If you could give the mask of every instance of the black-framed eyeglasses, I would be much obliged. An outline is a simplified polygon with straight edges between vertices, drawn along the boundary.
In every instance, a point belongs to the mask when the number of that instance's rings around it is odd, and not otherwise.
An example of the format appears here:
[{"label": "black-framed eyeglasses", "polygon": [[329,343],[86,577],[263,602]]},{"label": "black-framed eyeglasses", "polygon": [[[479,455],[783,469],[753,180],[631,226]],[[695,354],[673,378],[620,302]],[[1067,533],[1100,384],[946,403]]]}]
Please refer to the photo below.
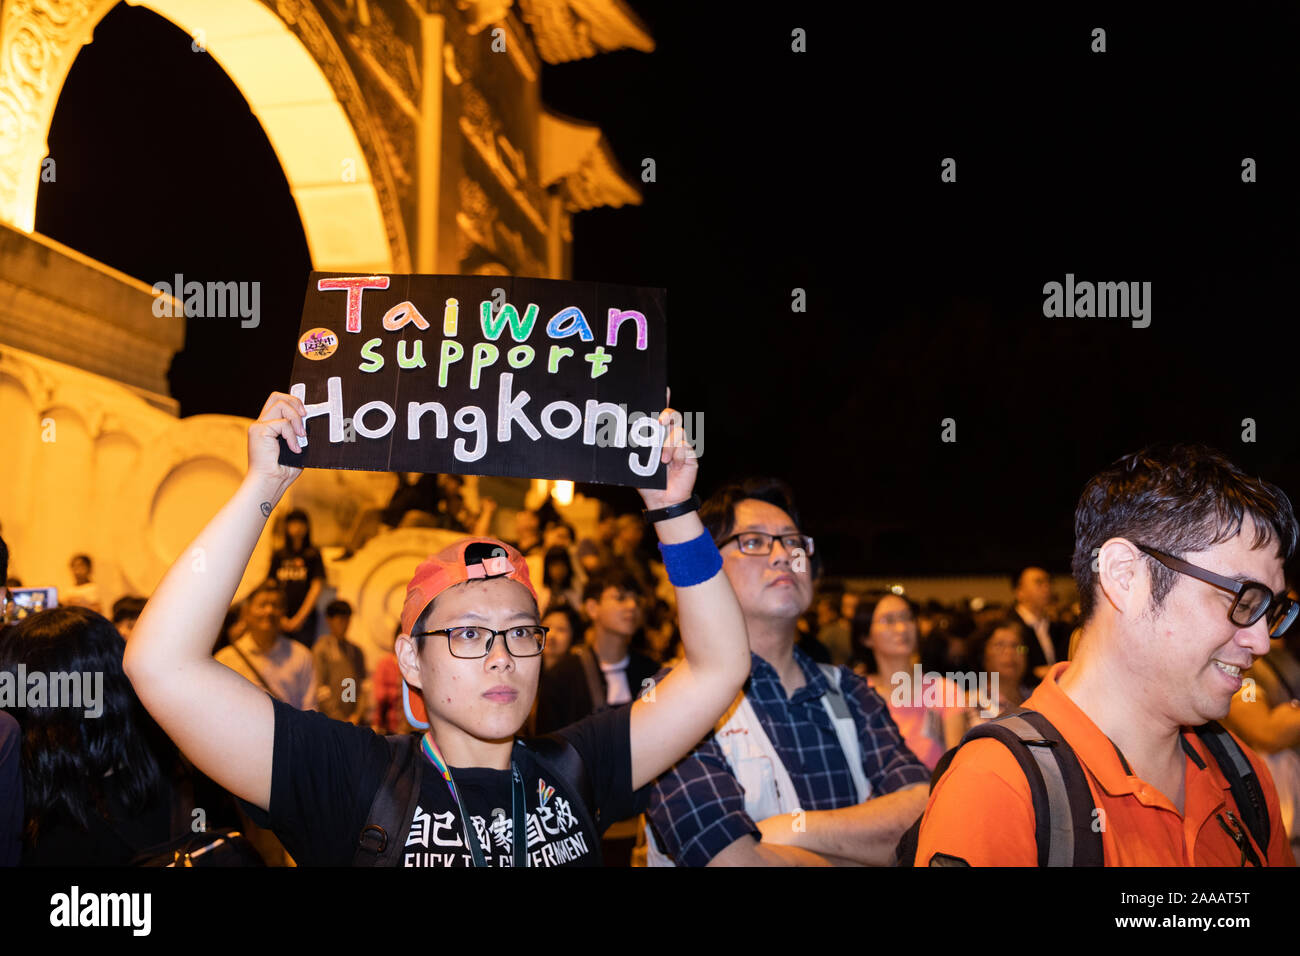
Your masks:
[{"label": "black-framed eyeglasses", "polygon": [[1288,596],[1285,591],[1274,594],[1267,585],[1254,581],[1239,581],[1218,574],[1141,544],[1137,544],[1138,548],[1169,568],[1235,595],[1235,599],[1228,613],[1229,620],[1241,628],[1251,626],[1267,614],[1270,637],[1280,637],[1284,635],[1300,613],[1300,604]]},{"label": "black-framed eyeglasses", "polygon": [[743,555],[764,556],[770,554],[775,540],[780,540],[783,547],[787,552],[792,552],[797,548],[802,549],[806,556],[811,556],[814,551],[814,542],[812,537],[801,533],[792,533],[777,535],[756,531],[746,531],[731,536],[718,543],[719,550],[734,540]]},{"label": "black-framed eyeglasses", "polygon": [[504,635],[505,646],[510,656],[517,658],[533,657],[542,654],[549,627],[541,625],[521,625],[499,631],[475,625],[425,631],[411,636],[417,638],[436,635],[446,635],[449,651],[454,657],[466,659],[484,658],[489,654],[496,637]]}]

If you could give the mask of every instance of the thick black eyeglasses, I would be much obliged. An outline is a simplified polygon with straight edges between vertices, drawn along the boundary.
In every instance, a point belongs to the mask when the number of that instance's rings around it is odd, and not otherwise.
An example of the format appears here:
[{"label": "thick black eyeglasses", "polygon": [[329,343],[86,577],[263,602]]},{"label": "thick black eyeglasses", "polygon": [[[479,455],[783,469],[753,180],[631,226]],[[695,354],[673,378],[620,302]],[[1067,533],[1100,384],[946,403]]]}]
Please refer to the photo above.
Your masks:
[{"label": "thick black eyeglasses", "polygon": [[1241,582],[1215,573],[1149,547],[1139,544],[1138,548],[1171,569],[1192,577],[1235,595],[1235,599],[1228,613],[1229,620],[1240,627],[1247,627],[1257,623],[1267,612],[1270,637],[1280,637],[1286,633],[1300,612],[1300,605],[1284,593],[1274,594],[1268,586],[1254,581]]},{"label": "thick black eyeglasses", "polygon": [[806,556],[812,556],[814,549],[813,537],[799,533],[776,535],[755,531],[749,531],[735,534],[718,543],[719,550],[732,541],[737,541],[739,550],[746,555],[763,556],[771,553],[774,541],[778,539],[787,552],[791,552],[798,548],[802,548]]},{"label": "thick black eyeglasses", "polygon": [[504,635],[506,649],[510,656],[517,658],[540,656],[545,645],[545,640],[549,627],[540,625],[527,625],[497,631],[479,626],[465,626],[433,630],[412,635],[416,638],[437,635],[446,635],[449,651],[454,657],[466,659],[484,658],[489,654],[496,637]]}]

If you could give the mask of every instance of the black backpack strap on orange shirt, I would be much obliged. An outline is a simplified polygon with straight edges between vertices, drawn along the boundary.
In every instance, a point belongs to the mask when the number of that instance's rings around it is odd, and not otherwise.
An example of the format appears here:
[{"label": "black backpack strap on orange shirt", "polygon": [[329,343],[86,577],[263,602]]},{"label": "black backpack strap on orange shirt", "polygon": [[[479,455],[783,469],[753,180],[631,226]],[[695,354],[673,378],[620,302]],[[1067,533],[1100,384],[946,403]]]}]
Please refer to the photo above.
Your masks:
[{"label": "black backpack strap on orange shirt", "polygon": [[1230,792],[1236,804],[1240,817],[1266,858],[1271,837],[1271,824],[1264,792],[1252,765],[1235,739],[1215,720],[1195,728],[1195,732],[1215,760],[1229,782]]},{"label": "black backpack strap on orange shirt", "polygon": [[[932,790],[950,764],[958,749],[969,740],[989,736],[1002,742],[1014,754],[1029,783],[1033,801],[1039,865],[1104,866],[1100,829],[1092,826],[1095,809],[1085,774],[1074,752],[1047,718],[1033,710],[1020,710],[971,729],[957,746],[945,753],[932,772]],[[1271,824],[1264,793],[1257,774],[1237,741],[1219,723],[1212,721],[1194,729],[1226,777],[1241,820],[1266,856],[1271,836]],[[899,842],[898,865],[914,866],[919,833],[919,818]]]},{"label": "black backpack strap on orange shirt", "polygon": [[[942,756],[932,773],[931,791],[947,770],[958,749],[972,739],[991,738],[999,741],[1011,751],[1029,784],[1035,817],[1035,835],[1039,866],[1103,866],[1103,850],[1100,830],[1093,827],[1094,808],[1086,776],[1075,754],[1048,719],[1036,711],[1022,710],[1009,713],[970,729],[960,743]],[[920,817],[900,840],[897,851],[898,865],[914,866],[919,839]],[[965,862],[937,853],[943,860],[930,865],[960,865]]]},{"label": "black backpack strap on orange shirt", "polygon": [[425,761],[421,757],[417,734],[398,734],[385,737],[391,753],[384,780],[376,792],[367,814],[366,822],[359,834],[353,866],[397,866],[416,810]]},{"label": "black backpack strap on orange shirt", "polygon": [[1104,862],[1101,829],[1094,826],[1096,810],[1085,773],[1074,752],[1051,722],[1040,712],[1026,709],[1004,715],[996,720],[973,729],[967,736],[973,736],[982,728],[991,728],[984,734],[1002,740],[1012,751],[1029,781],[1034,801],[1036,838],[1039,866],[1102,866]]}]

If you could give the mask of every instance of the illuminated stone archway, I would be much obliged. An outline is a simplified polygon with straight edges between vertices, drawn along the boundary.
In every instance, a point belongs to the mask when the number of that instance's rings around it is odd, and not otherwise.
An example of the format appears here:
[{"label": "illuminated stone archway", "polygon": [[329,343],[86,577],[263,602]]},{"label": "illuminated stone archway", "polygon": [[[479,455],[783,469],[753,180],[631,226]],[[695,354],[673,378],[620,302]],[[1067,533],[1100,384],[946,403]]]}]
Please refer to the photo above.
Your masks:
[{"label": "illuminated stone archway", "polygon": [[[477,273],[567,278],[571,275],[572,217],[590,208],[640,203],[638,183],[624,175],[598,127],[546,111],[540,92],[540,68],[619,49],[653,50],[653,40],[621,0],[128,0],[172,21],[221,66],[243,94],[278,157],[297,205],[315,269],[339,271]],[[50,125],[66,77],[81,48],[117,0],[0,0],[0,418],[7,426],[7,469],[0,471],[0,521],[16,570],[31,584],[68,585],[67,559],[72,549],[91,553],[106,598],[151,590],[188,535],[219,508],[243,462],[245,421],[219,416],[177,421],[166,370],[184,340],[184,323],[155,316],[151,286],[33,231],[35,206]],[[324,543],[344,540],[347,516],[328,512],[330,502],[349,501],[359,509],[383,506],[391,492],[383,474],[311,471],[300,479],[279,507],[310,507]],[[378,544],[337,580],[342,593],[384,596],[364,606],[371,647],[381,648],[396,594],[405,536]],[[270,530],[263,534],[250,576],[265,567]]]},{"label": "illuminated stone archway", "polygon": [[[305,0],[277,0],[273,8],[256,0],[126,0],[156,12],[192,36],[197,55],[210,54],[241,91],[277,154],[300,215],[314,269],[331,270],[403,271],[410,268],[411,257],[396,192],[377,130],[362,92],[335,39],[317,10]],[[5,3],[0,23],[0,219],[29,234],[34,228],[36,199],[51,121],[66,77],[82,46],[91,41],[94,28],[118,0],[19,0]]]}]

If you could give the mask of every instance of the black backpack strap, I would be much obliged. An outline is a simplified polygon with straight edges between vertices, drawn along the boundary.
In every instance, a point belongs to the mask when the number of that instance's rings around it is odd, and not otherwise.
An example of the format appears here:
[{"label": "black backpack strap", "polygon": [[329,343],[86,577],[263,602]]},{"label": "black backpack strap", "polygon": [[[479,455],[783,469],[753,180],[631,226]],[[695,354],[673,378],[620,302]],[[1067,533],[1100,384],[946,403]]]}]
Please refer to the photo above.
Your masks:
[{"label": "black backpack strap", "polygon": [[1227,730],[1214,720],[1195,728],[1195,733],[1205,745],[1227,779],[1242,822],[1246,825],[1266,859],[1271,836],[1271,823],[1262,786],[1253,767],[1240,746]]},{"label": "black backpack strap", "polygon": [[397,865],[417,806],[424,766],[415,734],[400,734],[386,736],[391,753],[384,780],[376,792],[367,814],[366,822],[359,834],[353,865],[376,867]]},{"label": "black backpack strap", "polygon": [[[1073,751],[1046,717],[1036,711],[1022,710],[1009,713],[970,729],[959,744],[941,757],[932,774],[931,791],[949,767],[958,749],[970,740],[984,738],[996,739],[1011,751],[1029,784],[1035,817],[1035,834],[1039,866],[1103,866],[1103,849],[1100,831],[1093,828],[1093,802],[1085,773]],[[898,865],[915,865],[920,822],[919,817],[900,840],[897,851]]]},{"label": "black backpack strap", "polygon": [[517,745],[529,750],[538,764],[559,780],[563,781],[578,797],[579,806],[573,808],[582,826],[598,836],[591,848],[595,866],[603,865],[600,839],[607,827],[616,821],[602,822],[594,800],[594,792],[586,766],[581,756],[568,740],[556,733],[543,736],[516,740]]},{"label": "black backpack strap", "polygon": [[557,734],[543,735],[516,741],[529,750],[554,774],[561,779],[581,798],[588,813],[595,821],[594,792],[583,758],[567,739]]},{"label": "black backpack strap", "polygon": [[[1060,795],[1056,786],[1049,787],[1040,764],[1030,749],[1030,745],[1040,748],[1049,748],[1051,744],[1026,721],[1017,719],[1020,714],[1008,714],[969,730],[961,741],[962,746],[973,739],[990,738],[997,740],[1009,749],[1029,783],[1035,819],[1035,836],[1039,866],[1051,866],[1054,858],[1059,860],[1061,853],[1059,841],[1054,855],[1052,838],[1056,831],[1052,824],[1051,797]],[[1055,786],[1060,784],[1060,776],[1058,772],[1049,776]]]},{"label": "black backpack strap", "polygon": [[[1100,827],[1094,826],[1096,809],[1086,775],[1075,753],[1054,725],[1040,712],[1027,709],[1007,715],[1007,723],[1019,734],[1038,764],[1047,792],[1050,843],[1047,864],[1042,864],[1043,848],[1040,840],[1040,865],[1059,866],[1104,866],[1104,854]],[[1028,739],[1018,727],[1019,723],[1027,724],[1039,736],[1037,741]]]}]

